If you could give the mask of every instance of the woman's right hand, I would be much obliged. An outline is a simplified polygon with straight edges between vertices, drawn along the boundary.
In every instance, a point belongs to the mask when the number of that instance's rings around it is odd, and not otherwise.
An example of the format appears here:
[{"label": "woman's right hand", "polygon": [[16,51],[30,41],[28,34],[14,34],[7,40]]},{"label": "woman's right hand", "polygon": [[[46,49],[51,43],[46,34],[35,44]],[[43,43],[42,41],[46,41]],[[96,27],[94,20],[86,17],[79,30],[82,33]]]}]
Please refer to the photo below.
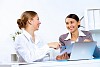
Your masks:
[{"label": "woman's right hand", "polygon": [[48,45],[50,48],[59,49],[61,45],[59,42],[50,42],[52,43],[48,43]]},{"label": "woman's right hand", "polygon": [[60,55],[59,54],[56,58],[56,60],[64,60],[69,59],[69,57],[67,53],[65,52],[64,54]]}]

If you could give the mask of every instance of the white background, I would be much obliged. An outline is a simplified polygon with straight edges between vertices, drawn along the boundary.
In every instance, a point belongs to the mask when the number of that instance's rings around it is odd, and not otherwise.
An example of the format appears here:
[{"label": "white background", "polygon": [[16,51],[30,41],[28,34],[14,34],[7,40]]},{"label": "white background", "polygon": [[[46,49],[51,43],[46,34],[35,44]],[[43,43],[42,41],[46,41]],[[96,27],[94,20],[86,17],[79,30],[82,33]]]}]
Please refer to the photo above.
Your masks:
[{"label": "white background", "polygon": [[[44,38],[46,42],[56,41],[60,41],[58,40],[60,35],[66,33],[67,31],[65,24],[65,18],[68,14],[73,13],[77,14],[79,17],[80,19],[83,15],[84,17],[84,10],[88,8],[100,8],[100,0],[0,0],[0,53],[1,59],[4,59],[5,56],[8,60],[10,59],[7,57],[11,57],[9,55],[14,52],[13,48],[12,47],[13,43],[12,42],[11,34],[14,34],[18,29],[17,23],[17,19],[21,17],[20,16],[22,13],[23,12],[27,10],[32,10],[37,12],[39,16],[39,18],[41,22],[40,28],[37,32],[39,35],[43,37],[43,40]],[[84,26],[84,19],[81,23],[82,26]]]}]

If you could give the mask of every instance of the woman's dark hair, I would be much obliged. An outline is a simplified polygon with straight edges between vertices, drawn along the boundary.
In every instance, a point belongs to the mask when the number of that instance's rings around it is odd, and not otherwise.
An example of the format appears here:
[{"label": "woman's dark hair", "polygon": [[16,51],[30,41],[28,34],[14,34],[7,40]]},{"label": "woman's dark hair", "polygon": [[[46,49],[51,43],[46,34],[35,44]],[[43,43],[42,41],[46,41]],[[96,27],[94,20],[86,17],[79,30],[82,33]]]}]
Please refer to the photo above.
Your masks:
[{"label": "woman's dark hair", "polygon": [[[79,21],[79,17],[75,14],[70,14],[65,18],[70,18],[74,19],[78,22]],[[80,26],[79,24],[78,29]]]},{"label": "woman's dark hair", "polygon": [[21,18],[17,20],[17,23],[20,29],[25,28],[26,28],[27,21],[30,19],[31,20],[38,14],[34,11],[26,11],[22,13]]}]

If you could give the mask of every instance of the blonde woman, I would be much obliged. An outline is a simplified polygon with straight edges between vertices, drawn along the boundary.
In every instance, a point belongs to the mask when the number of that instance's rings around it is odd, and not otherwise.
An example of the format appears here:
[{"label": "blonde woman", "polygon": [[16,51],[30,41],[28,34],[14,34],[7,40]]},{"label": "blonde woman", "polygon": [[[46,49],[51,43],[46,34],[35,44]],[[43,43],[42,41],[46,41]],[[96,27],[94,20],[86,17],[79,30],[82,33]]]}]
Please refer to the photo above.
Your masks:
[{"label": "blonde woman", "polygon": [[38,14],[34,11],[26,11],[22,13],[21,18],[17,20],[18,27],[23,31],[22,34],[20,34],[17,38],[16,36],[15,43],[15,48],[17,52],[19,57],[19,61],[22,62],[29,62],[27,63],[37,61],[42,61],[43,57],[44,59],[47,53],[48,55],[48,53],[51,47],[52,48],[58,49],[60,47],[60,43],[56,42],[46,43],[47,44],[43,43],[43,42],[40,37],[37,36],[34,32],[39,29],[39,27],[41,23],[39,20],[39,18]]}]

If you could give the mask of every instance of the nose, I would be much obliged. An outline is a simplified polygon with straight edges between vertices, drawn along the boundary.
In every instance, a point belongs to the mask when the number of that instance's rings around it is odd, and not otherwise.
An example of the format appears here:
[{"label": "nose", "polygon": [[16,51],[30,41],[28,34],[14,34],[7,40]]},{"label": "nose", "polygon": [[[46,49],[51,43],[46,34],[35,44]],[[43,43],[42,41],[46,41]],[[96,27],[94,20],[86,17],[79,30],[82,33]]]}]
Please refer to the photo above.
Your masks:
[{"label": "nose", "polygon": [[40,24],[41,24],[40,20],[39,23]]},{"label": "nose", "polygon": [[71,25],[71,23],[69,23],[69,28]]}]

